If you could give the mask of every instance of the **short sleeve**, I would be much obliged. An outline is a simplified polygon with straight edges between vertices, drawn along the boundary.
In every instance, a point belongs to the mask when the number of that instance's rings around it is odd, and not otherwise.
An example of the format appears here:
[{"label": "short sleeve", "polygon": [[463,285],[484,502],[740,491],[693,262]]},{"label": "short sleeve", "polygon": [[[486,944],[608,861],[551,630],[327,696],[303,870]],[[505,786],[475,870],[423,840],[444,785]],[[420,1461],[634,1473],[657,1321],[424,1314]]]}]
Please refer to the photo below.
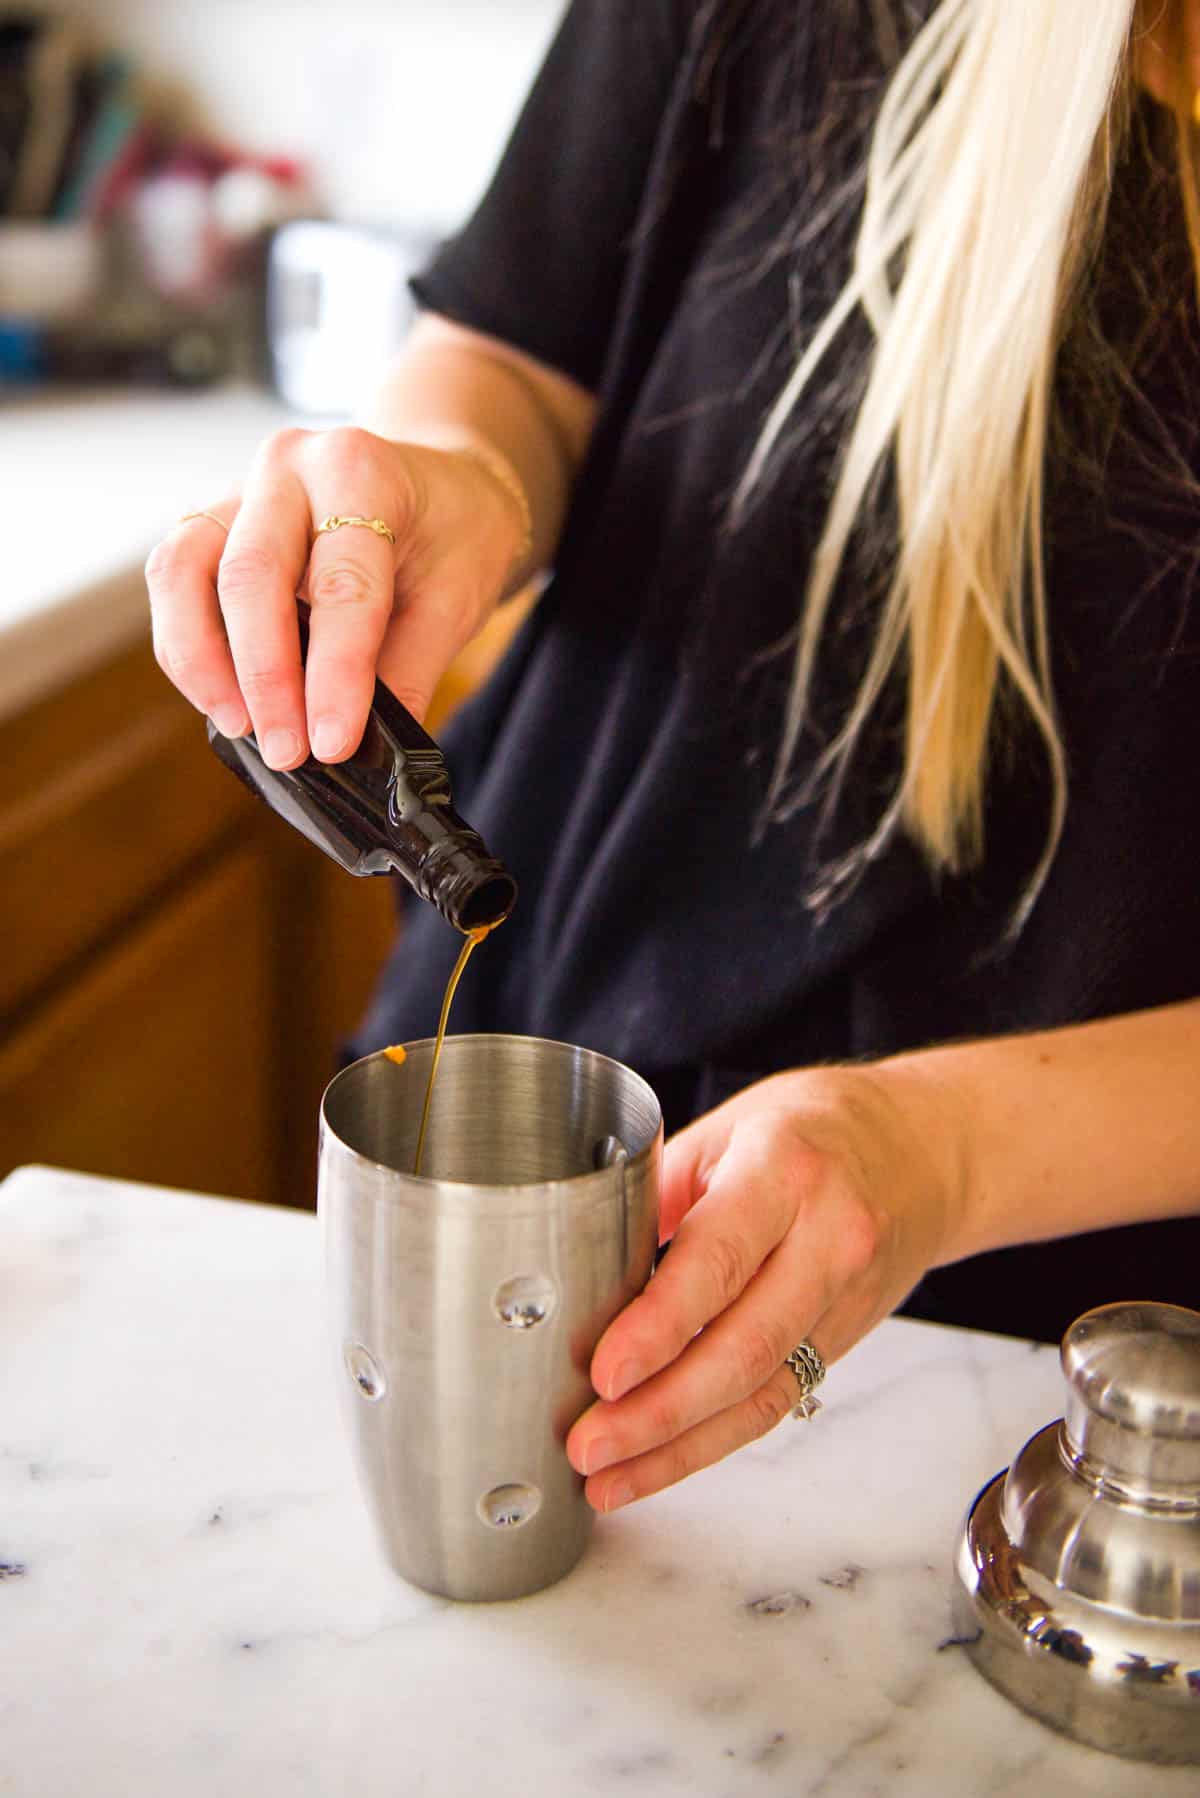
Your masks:
[{"label": "short sleeve", "polygon": [[619,300],[626,261],[670,97],[680,76],[694,7],[681,0],[572,0],[511,135],[498,169],[472,217],[410,284],[420,306],[509,343],[593,390],[598,383]]}]

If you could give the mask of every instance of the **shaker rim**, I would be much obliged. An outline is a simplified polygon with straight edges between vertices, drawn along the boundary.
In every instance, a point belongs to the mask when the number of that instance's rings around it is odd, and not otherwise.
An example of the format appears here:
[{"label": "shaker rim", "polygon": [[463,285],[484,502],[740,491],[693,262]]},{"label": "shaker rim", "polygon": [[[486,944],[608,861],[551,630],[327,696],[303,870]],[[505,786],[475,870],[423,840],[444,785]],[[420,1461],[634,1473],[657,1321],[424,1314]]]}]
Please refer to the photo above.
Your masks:
[{"label": "shaker rim", "polygon": [[[577,1209],[611,1192],[611,1165],[542,1180],[490,1181],[455,1180],[415,1173],[379,1159],[349,1144],[328,1117],[328,1102],[336,1087],[364,1065],[386,1057],[382,1048],[358,1058],[337,1072],[327,1083],[318,1108],[321,1133],[328,1131],[344,1154],[362,1167],[373,1169],[449,1201],[458,1200],[475,1208],[488,1201],[481,1198],[481,1188],[487,1189],[508,1216],[521,1215],[523,1208],[514,1209],[514,1202],[522,1195],[528,1196],[530,1213],[543,1210],[547,1199],[556,1195]],[[628,1167],[639,1170],[662,1146],[664,1129],[661,1105],[652,1086],[644,1077],[619,1059],[590,1048],[556,1039],[511,1032],[472,1032],[444,1037],[443,1052],[451,1043],[519,1043],[576,1057],[580,1056],[615,1069],[642,1089],[656,1123],[640,1149],[627,1151]],[[402,1189],[380,1193],[382,1202],[401,1205],[412,1202],[412,1196]],[[433,1047],[437,1037],[428,1035],[398,1045],[409,1051]]]}]

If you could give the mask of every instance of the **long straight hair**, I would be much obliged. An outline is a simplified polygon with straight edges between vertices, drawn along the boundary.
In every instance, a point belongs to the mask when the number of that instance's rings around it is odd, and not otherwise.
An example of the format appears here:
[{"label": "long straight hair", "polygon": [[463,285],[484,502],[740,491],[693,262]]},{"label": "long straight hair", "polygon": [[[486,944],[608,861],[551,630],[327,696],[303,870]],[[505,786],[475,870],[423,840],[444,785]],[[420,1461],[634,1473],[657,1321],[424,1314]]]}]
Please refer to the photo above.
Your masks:
[{"label": "long straight hair", "polygon": [[[827,871],[825,898],[877,856],[900,825],[921,845],[934,870],[959,871],[982,853],[984,787],[997,695],[1003,681],[1022,700],[1045,746],[1053,793],[1047,838],[1013,926],[1019,929],[1045,878],[1062,831],[1068,776],[1051,687],[1042,526],[1044,467],[1056,358],[1073,297],[1098,245],[1131,88],[1130,51],[1137,0],[941,0],[902,58],[888,85],[869,145],[862,212],[850,277],[776,400],[734,497],[735,516],[761,480],[798,400],[854,315],[866,315],[874,340],[862,398],[848,424],[836,480],[805,594],[783,731],[767,806],[778,816],[823,790],[831,806],[868,719],[897,669],[906,675],[907,710],[902,768],[875,830],[844,863]],[[799,793],[788,797],[793,757],[809,712],[818,646],[856,528],[885,478],[896,500],[898,545],[865,675],[843,723]],[[1200,237],[1195,178],[1184,184],[1193,239]]]}]

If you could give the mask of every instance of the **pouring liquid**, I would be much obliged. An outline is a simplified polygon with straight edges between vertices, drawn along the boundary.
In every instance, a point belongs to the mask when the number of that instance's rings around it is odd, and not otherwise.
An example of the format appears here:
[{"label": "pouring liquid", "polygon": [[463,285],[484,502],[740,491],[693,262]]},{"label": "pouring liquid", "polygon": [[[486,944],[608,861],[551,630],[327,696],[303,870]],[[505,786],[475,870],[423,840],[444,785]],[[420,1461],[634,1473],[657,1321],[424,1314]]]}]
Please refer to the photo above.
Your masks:
[{"label": "pouring liquid", "polygon": [[[420,1174],[434,1085],[443,1046],[451,1004],[457,986],[468,961],[475,948],[495,927],[493,923],[474,927],[465,933],[465,940],[450,976],[445,990],[439,1020],[433,1056],[428,1077],[419,1130],[413,1171],[415,1176]],[[394,1059],[402,1059],[402,1054],[389,1049],[388,1054]]]}]

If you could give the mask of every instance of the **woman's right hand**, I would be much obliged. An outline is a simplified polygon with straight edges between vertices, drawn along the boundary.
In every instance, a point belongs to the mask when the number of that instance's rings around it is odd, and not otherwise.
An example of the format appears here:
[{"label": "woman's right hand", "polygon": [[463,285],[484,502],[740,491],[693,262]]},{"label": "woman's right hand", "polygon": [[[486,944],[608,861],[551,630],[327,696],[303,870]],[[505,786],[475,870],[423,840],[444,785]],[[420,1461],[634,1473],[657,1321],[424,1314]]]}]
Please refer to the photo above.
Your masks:
[{"label": "woman's right hand", "polygon": [[[326,763],[347,758],[360,742],[377,675],[418,718],[424,715],[438,680],[462,647],[479,631],[506,590],[526,547],[527,516],[516,484],[488,454],[391,441],[354,426],[322,431],[287,429],[268,439],[257,454],[242,494],[211,505],[229,534],[203,514],[180,523],[153,549],[146,566],[156,659],[177,688],[228,737],[253,731],[266,763],[277,769],[295,767],[310,751]],[[317,524],[331,514],[383,520],[396,542],[356,524],[316,535]],[[301,667],[295,601],[300,593],[312,606],[307,666]]]}]

